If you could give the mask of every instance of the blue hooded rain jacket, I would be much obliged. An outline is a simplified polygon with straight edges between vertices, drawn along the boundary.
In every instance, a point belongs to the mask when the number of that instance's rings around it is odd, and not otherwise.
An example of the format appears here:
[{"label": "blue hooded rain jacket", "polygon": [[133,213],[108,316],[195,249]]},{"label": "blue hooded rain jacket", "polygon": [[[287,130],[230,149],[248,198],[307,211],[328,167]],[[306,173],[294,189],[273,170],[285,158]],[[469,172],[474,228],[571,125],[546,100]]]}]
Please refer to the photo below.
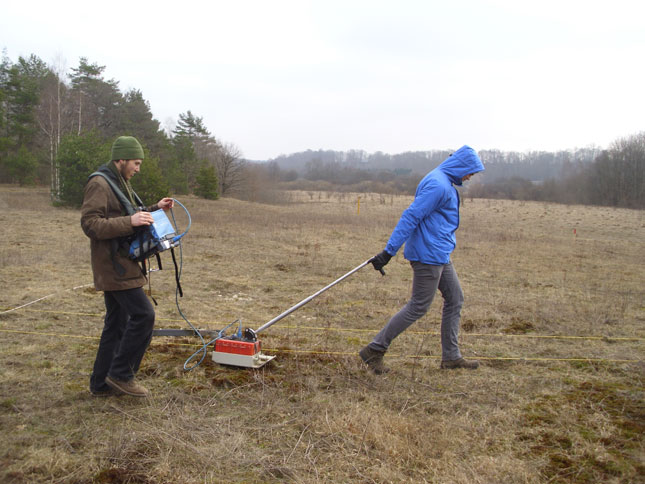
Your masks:
[{"label": "blue hooded rain jacket", "polygon": [[456,245],[455,232],[459,225],[459,195],[454,185],[462,185],[462,177],[485,170],[483,164],[476,152],[468,146],[463,146],[423,178],[417,188],[414,201],[403,213],[384,250],[394,256],[405,242],[404,256],[408,260],[433,265],[442,265],[450,262],[450,256]]}]

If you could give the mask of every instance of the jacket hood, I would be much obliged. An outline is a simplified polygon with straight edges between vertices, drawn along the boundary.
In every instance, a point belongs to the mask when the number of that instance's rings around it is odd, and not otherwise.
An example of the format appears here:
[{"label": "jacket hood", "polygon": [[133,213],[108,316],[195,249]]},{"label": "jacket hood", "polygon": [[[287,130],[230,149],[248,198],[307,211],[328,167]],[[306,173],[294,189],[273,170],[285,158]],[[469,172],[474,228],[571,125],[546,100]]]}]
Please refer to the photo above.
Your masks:
[{"label": "jacket hood", "polygon": [[436,168],[446,174],[454,185],[462,185],[462,178],[468,175],[484,171],[484,165],[474,149],[466,145],[464,145],[456,151]]}]

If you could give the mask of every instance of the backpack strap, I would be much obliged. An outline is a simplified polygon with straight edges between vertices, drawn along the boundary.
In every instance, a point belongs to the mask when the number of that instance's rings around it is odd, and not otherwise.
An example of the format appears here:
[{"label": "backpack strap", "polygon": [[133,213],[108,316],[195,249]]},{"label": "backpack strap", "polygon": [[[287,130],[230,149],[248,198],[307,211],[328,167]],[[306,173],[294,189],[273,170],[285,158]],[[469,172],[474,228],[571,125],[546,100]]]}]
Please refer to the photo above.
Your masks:
[{"label": "backpack strap", "polygon": [[181,287],[180,280],[179,270],[178,267],[174,250],[174,247],[171,247],[170,252],[171,250],[172,259],[174,264],[175,272],[176,286],[180,297],[183,297],[183,291]]},{"label": "backpack strap", "polygon": [[[89,176],[88,180],[95,176],[100,176],[104,178],[127,213],[128,215],[132,216],[136,211],[132,204],[123,193],[119,186],[108,176],[104,173],[100,171],[96,171]],[[117,262],[116,255],[124,241],[127,240],[127,237],[121,237],[110,240],[111,256],[113,267],[119,276],[123,276],[125,273],[125,268]],[[133,192],[135,200],[138,203],[143,204],[137,194]],[[146,278],[147,276],[144,264],[142,268],[142,272]]]},{"label": "backpack strap", "polygon": [[[130,201],[129,201],[120,188],[107,174],[100,171],[93,172],[88,178],[89,179],[95,176],[100,176],[104,178],[110,186],[119,201],[123,207],[126,211],[128,215],[132,215],[137,212]],[[136,202],[141,206],[143,206],[143,203],[134,190],[133,195]]]},{"label": "backpack strap", "polygon": [[110,239],[110,252],[112,264],[115,271],[119,276],[123,277],[125,274],[125,268],[118,262],[116,258],[116,254],[119,249],[119,239]]}]

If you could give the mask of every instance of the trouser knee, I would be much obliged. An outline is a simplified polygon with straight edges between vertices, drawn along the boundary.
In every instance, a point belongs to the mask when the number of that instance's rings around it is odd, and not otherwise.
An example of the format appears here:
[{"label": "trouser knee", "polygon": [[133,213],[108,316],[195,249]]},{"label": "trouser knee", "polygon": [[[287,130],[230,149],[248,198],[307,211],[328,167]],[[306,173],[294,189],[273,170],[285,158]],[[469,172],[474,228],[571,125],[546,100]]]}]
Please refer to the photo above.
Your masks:
[{"label": "trouser knee", "polygon": [[425,315],[430,307],[430,303],[423,302],[419,302],[412,300],[408,304],[406,310],[408,317],[416,321]]},{"label": "trouser knee", "polygon": [[141,326],[147,330],[145,331],[149,331],[151,332],[154,326],[155,320],[155,313],[153,309],[142,314],[140,321]]},{"label": "trouser knee", "polygon": [[455,291],[443,294],[444,300],[444,307],[448,307],[454,310],[460,311],[463,306],[464,302],[464,294],[460,287]]}]

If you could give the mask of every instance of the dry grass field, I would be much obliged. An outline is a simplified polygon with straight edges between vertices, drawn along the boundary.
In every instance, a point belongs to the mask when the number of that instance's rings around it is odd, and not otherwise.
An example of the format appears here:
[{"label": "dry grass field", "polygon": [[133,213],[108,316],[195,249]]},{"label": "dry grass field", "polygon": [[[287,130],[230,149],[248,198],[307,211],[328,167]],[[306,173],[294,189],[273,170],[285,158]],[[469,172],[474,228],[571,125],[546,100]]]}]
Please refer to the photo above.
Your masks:
[{"label": "dry grass field", "polygon": [[[394,342],[385,360],[394,369],[386,376],[374,376],[361,363],[356,353],[408,299],[412,271],[400,253],[387,267],[384,278],[368,266],[259,335],[266,352],[278,357],[259,371],[218,366],[208,358],[190,372],[183,371],[184,361],[199,348],[196,338],[155,338],[144,359],[139,378],[152,392],[151,398],[93,397],[88,390],[88,379],[102,325],[103,298],[90,287],[89,243],[79,227],[79,211],[51,207],[46,190],[0,186],[0,220],[3,228],[0,267],[0,482],[9,483],[448,483],[645,483],[645,211],[465,198],[454,261],[466,295],[461,334],[462,353],[483,362],[478,371],[439,371],[439,329],[441,298],[437,296],[428,314]],[[359,215],[356,194],[291,193],[291,202],[277,206],[226,199],[213,202],[189,197],[181,199],[192,215],[193,225],[183,244],[181,311],[200,329],[218,329],[237,319],[255,329],[381,250],[410,197],[362,195]],[[170,254],[163,254],[164,270],[152,274],[152,292],[157,301],[157,328],[185,328],[175,304],[174,274]],[[175,211],[179,224],[186,223],[180,210]]]}]

